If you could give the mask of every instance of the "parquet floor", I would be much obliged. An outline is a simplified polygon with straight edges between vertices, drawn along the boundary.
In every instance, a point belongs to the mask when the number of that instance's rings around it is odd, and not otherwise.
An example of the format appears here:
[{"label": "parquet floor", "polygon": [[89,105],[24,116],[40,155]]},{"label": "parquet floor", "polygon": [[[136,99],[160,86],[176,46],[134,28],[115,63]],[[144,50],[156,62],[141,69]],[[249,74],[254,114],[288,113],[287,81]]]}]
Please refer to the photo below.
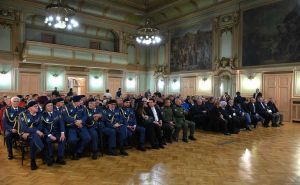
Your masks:
[{"label": "parquet floor", "polygon": [[38,163],[39,168],[36,172],[29,169],[29,159],[25,160],[25,165],[21,168],[20,155],[12,161],[8,161],[6,151],[3,146],[3,138],[0,139],[0,185],[18,184],[25,185],[33,184],[38,185],[77,185],[81,184],[98,185],[122,185],[144,184],[166,185],[170,184],[187,185],[244,185],[248,184],[267,185],[300,185],[300,124],[295,123],[291,123],[279,128],[266,128],[258,127],[256,131],[250,132],[243,131],[238,135],[226,136],[219,134],[197,132],[197,141],[186,144],[181,142],[168,145],[166,149],[162,150],[149,150],[144,153],[133,149],[129,151],[129,157],[111,157],[105,156],[93,162],[90,158],[84,158],[79,161],[75,161],[67,160],[68,165],[62,166],[56,165],[52,167],[42,165],[40,159]]}]

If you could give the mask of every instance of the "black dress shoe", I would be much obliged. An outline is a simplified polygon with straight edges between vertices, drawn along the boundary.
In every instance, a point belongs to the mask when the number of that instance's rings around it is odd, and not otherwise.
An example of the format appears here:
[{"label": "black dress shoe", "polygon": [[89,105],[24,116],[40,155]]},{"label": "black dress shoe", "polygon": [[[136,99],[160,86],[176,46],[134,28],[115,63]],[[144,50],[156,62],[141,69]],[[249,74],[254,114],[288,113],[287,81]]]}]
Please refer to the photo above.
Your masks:
[{"label": "black dress shoe", "polygon": [[265,128],[271,127],[268,125],[264,125]]},{"label": "black dress shoe", "polygon": [[47,161],[47,165],[50,166],[52,166],[54,162],[54,161],[53,157],[50,157]]},{"label": "black dress shoe", "polygon": [[124,149],[120,150],[120,155],[127,156],[128,156],[128,153],[124,150],[122,150]]},{"label": "black dress shoe", "polygon": [[276,124],[272,124],[272,127],[280,127],[280,126]]},{"label": "black dress shoe", "polygon": [[36,170],[38,168],[34,159],[33,161],[32,159],[31,164],[31,170]]},{"label": "black dress shoe", "polygon": [[189,136],[188,138],[191,140],[195,141],[197,139],[193,136]]},{"label": "black dress shoe", "polygon": [[246,125],[246,130],[249,131],[251,131],[251,129],[249,125],[247,127]]},{"label": "black dress shoe", "polygon": [[97,159],[97,153],[93,153],[92,155],[92,159],[95,160]]},{"label": "black dress shoe", "polygon": [[159,149],[159,147],[155,145],[151,147],[153,148],[151,149]]},{"label": "black dress shoe", "polygon": [[117,156],[117,155],[113,149],[109,149],[109,152],[108,150],[107,155],[113,156]]},{"label": "black dress shoe", "polygon": [[228,135],[226,136],[232,135],[228,132],[225,132],[224,135]]},{"label": "black dress shoe", "polygon": [[12,152],[9,152],[8,156],[8,160],[12,160],[13,159],[13,155]]},{"label": "black dress shoe", "polygon": [[139,147],[137,149],[141,151],[146,151],[145,147],[141,146],[137,146]]},{"label": "black dress shoe", "polygon": [[74,155],[73,153],[72,160],[79,160],[80,158],[78,154],[76,152]]},{"label": "black dress shoe", "polygon": [[186,139],[182,139],[183,142],[188,143],[188,140]]},{"label": "black dress shoe", "polygon": [[172,143],[172,139],[168,139],[167,142],[168,143]]},{"label": "black dress shoe", "polygon": [[62,159],[64,158],[57,158],[56,163],[60,164],[61,165],[66,165],[66,162]]},{"label": "black dress shoe", "polygon": [[161,145],[160,143],[159,148],[165,149],[163,148],[165,148],[162,143]]}]

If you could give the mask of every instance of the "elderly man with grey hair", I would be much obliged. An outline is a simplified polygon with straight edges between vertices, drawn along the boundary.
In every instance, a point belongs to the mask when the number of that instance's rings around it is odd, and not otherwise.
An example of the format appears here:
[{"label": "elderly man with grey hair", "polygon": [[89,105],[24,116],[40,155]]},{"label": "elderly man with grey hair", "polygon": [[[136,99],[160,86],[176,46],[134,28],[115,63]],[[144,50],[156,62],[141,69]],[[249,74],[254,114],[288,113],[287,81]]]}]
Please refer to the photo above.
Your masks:
[{"label": "elderly man with grey hair", "polygon": [[20,100],[21,99],[16,96],[11,98],[11,106],[8,106],[4,112],[3,118],[4,132],[6,140],[7,149],[8,153],[8,159],[11,160],[13,159],[13,150],[12,152],[13,144],[13,139],[17,137],[18,137],[18,118],[20,113],[24,111],[24,109],[20,107],[19,106]]},{"label": "elderly man with grey hair", "polygon": [[225,101],[220,101],[220,112],[225,120],[227,120],[228,124],[228,131],[232,134],[238,134],[240,130],[238,120],[237,120],[232,116],[228,110],[227,108],[226,110],[227,102]]}]

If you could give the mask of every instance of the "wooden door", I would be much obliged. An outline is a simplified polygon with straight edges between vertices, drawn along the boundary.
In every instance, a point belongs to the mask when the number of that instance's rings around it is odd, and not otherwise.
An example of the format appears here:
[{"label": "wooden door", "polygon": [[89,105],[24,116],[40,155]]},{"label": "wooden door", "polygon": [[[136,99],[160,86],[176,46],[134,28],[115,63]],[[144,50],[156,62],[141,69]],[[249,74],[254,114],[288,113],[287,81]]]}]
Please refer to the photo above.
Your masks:
[{"label": "wooden door", "polygon": [[196,87],[195,89],[196,83],[196,79],[194,78],[182,78],[181,93],[181,95],[185,98],[187,96],[191,96],[195,95],[195,91]]},{"label": "wooden door", "polygon": [[291,103],[291,99],[292,79],[292,75],[291,73],[287,73],[285,74],[265,74],[264,77],[264,87],[263,92],[264,98],[272,98],[274,99],[279,110],[283,115],[284,117],[284,121],[290,121],[291,117],[291,109],[290,111]]},{"label": "wooden door", "polygon": [[277,103],[278,108],[283,115],[284,117],[284,121],[290,121],[291,116],[291,112],[290,108],[291,102],[292,76],[292,74],[281,74],[283,75],[279,75],[277,81],[278,85],[278,89],[277,100],[279,100]]},{"label": "wooden door", "polygon": [[107,89],[109,89],[111,94],[112,94],[112,97],[115,98],[116,93],[118,89],[118,88],[122,88],[122,78],[113,77],[109,77],[108,80],[107,85]]},{"label": "wooden door", "polygon": [[35,93],[39,94],[40,92],[40,74],[24,73],[20,73],[19,88],[19,93],[23,95],[31,94],[35,94]]},{"label": "wooden door", "polygon": [[268,75],[264,75],[264,82],[263,97],[266,98],[276,98],[277,100],[277,89],[276,85],[277,75],[273,74],[266,74]]}]

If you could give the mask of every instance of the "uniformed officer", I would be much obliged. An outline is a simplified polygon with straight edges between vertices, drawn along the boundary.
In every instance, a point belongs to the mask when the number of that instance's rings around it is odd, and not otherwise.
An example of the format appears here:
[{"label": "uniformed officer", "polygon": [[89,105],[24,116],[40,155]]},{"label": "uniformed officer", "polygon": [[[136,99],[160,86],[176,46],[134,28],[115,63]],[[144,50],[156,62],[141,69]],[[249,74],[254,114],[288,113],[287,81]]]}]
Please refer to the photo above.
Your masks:
[{"label": "uniformed officer", "polygon": [[183,131],[183,139],[181,139],[185,142],[188,142],[187,137],[187,129],[190,128],[190,134],[189,139],[191,140],[195,140],[194,136],[195,124],[194,122],[186,120],[184,110],[181,105],[182,103],[182,101],[178,98],[177,97],[175,101],[175,105],[173,108],[173,112],[175,120],[175,127],[176,127],[174,135],[175,135],[175,139],[178,140],[180,130],[182,129]]},{"label": "uniformed officer", "polygon": [[127,128],[126,123],[122,115],[121,114],[119,109],[116,109],[116,102],[115,100],[112,100],[108,101],[108,108],[109,109],[105,110],[104,115],[103,121],[104,121],[106,127],[110,128],[115,129],[116,133],[117,134],[118,134],[120,149],[120,154],[123,155],[127,156],[129,154],[125,151],[124,146],[124,145],[126,138],[126,130]]},{"label": "uniformed officer", "polygon": [[163,126],[163,137],[168,143],[172,143],[172,134],[174,130],[175,122],[175,121],[172,108],[171,107],[171,103],[170,99],[166,98],[164,103],[164,107],[161,108],[162,116]]},{"label": "uniformed officer", "polygon": [[53,111],[60,111],[58,112],[62,113],[62,108],[64,105],[64,99],[60,97],[58,98],[57,98],[52,101],[53,105]]},{"label": "uniformed officer", "polygon": [[43,113],[45,104],[48,100],[48,97],[46,96],[39,96],[37,100],[38,105],[39,109],[38,113],[41,114]]},{"label": "uniformed officer", "polygon": [[66,163],[63,158],[64,156],[65,136],[65,126],[63,120],[59,111],[53,111],[53,104],[51,101],[47,101],[45,105],[41,120],[42,120],[43,130],[44,135],[45,133],[45,140],[47,148],[47,162],[48,166],[52,165],[54,161],[53,152],[53,148],[52,143],[57,141],[58,145],[58,149],[57,158],[56,162],[59,164],[65,165]]},{"label": "uniformed officer", "polygon": [[21,136],[24,140],[29,140],[30,150],[31,163],[31,167],[32,171],[37,169],[36,160],[35,162],[36,157],[36,153],[37,153],[43,150],[44,146],[42,139],[44,137],[44,133],[42,131],[43,128],[41,122],[41,114],[38,114],[39,108],[37,102],[33,101],[32,101],[27,104],[27,110],[21,113],[19,117],[20,124],[19,128],[20,128],[19,132]]},{"label": "uniformed officer", "polygon": [[145,138],[145,128],[143,127],[137,126],[135,114],[134,110],[131,107],[131,103],[129,99],[124,99],[123,108],[120,109],[123,116],[126,122],[127,128],[127,136],[129,137],[136,133],[139,135],[139,141],[138,150],[142,151],[146,151],[144,146]]},{"label": "uniformed officer", "polygon": [[[62,115],[67,128],[68,134],[68,143],[70,146],[70,151],[72,155],[72,159],[75,160],[79,160],[81,156],[83,153],[84,149],[89,143],[91,139],[91,138],[87,129],[85,125],[85,123],[87,119],[87,114],[85,109],[86,108],[82,106],[81,97],[79,96],[73,96],[72,101],[67,105],[63,107],[62,111]],[[78,139],[79,137],[79,141],[78,143]]]},{"label": "uniformed officer", "polygon": [[96,108],[96,104],[95,99],[92,98],[88,100],[88,106],[86,110],[87,112],[88,117],[86,123],[89,133],[91,137],[92,147],[92,158],[93,160],[97,159],[98,148],[99,140],[99,129],[103,128],[104,126],[102,120],[101,122],[102,114],[102,110],[98,108]]},{"label": "uniformed officer", "polygon": [[8,159],[11,160],[13,159],[13,149],[12,151],[13,145],[13,138],[18,138],[17,126],[18,121],[18,117],[21,112],[25,110],[24,109],[20,107],[18,107],[20,100],[21,99],[16,96],[11,98],[11,106],[7,107],[3,115],[3,122],[5,138],[8,154]]}]

